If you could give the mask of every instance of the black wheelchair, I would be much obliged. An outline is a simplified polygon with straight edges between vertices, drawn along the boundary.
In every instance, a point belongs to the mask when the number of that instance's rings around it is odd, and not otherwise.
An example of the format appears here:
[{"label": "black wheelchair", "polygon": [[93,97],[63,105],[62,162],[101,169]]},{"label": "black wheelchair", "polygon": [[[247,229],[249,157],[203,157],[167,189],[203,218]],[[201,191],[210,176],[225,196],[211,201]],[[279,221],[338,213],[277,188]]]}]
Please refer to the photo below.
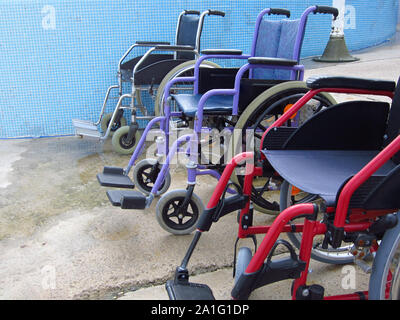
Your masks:
[{"label": "black wheelchair", "polygon": [[[118,84],[108,87],[98,121],[94,122],[83,120],[73,119],[76,135],[95,138],[102,141],[112,136],[112,146],[115,151],[122,154],[131,154],[140,138],[138,120],[149,120],[159,115],[163,97],[163,89],[168,81],[179,76],[191,74],[200,48],[200,41],[205,17],[210,15],[225,16],[222,11],[208,10],[201,13],[197,11],[185,10],[179,16],[176,31],[175,44],[172,45],[168,42],[158,42],[138,41],[129,48],[120,59],[117,72]],[[150,111],[150,107],[143,105],[143,92],[148,92],[154,101],[154,112]],[[113,98],[119,100],[113,112],[105,113],[107,102]],[[139,48],[148,48],[144,55],[140,55],[125,61],[131,52]],[[127,127],[127,121],[124,115],[124,110],[131,110],[131,124]],[[219,67],[214,63],[207,61],[201,67]],[[126,93],[125,82],[131,86],[130,93]],[[110,97],[111,92],[118,90],[118,96]],[[124,104],[126,100],[130,100],[130,104]],[[100,133],[97,126],[100,126]]]}]

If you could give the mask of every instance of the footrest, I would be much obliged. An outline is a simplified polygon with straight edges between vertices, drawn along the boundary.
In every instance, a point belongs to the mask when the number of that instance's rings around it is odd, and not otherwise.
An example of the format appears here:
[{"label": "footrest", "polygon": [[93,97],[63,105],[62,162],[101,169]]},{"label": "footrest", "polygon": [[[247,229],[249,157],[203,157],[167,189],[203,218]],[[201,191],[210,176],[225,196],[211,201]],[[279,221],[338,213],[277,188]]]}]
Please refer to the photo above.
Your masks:
[{"label": "footrest", "polygon": [[123,209],[144,209],[146,206],[146,197],[138,191],[118,190],[108,190],[107,195],[109,199],[113,206],[119,206]]},{"label": "footrest", "polygon": [[76,135],[84,137],[88,137],[100,139],[101,135],[96,125],[90,121],[74,119],[72,120]]},{"label": "footrest", "polygon": [[134,184],[128,176],[124,174],[124,170],[123,168],[113,167],[104,167],[103,172],[104,173],[101,173],[97,174],[97,178],[101,186],[113,187],[124,188],[128,188],[132,189],[134,188]]},{"label": "footrest", "polygon": [[207,285],[187,282],[170,280],[166,284],[166,289],[170,300],[216,300],[211,289]]}]

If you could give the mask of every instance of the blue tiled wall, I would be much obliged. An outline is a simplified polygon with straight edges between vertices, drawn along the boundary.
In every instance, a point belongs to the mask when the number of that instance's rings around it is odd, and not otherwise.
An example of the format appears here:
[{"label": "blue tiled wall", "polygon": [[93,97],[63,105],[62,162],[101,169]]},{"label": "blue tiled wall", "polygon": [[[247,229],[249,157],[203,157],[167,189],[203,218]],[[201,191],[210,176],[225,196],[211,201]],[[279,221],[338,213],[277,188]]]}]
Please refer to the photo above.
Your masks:
[{"label": "blue tiled wall", "polygon": [[[222,10],[227,14],[225,18],[213,17],[207,18],[202,39],[202,48],[234,48],[249,52],[255,20],[259,11],[266,7],[285,7],[291,10],[293,17],[299,17],[306,7],[316,4],[331,5],[331,0],[310,1],[254,0],[173,0],[89,0],[85,1],[71,0],[21,0],[17,1],[1,0],[0,5],[0,138],[49,136],[73,133],[71,118],[95,120],[98,115],[107,87],[116,83],[116,68],[119,59],[129,45],[138,40],[160,40],[173,42],[177,17],[183,9],[205,10],[210,9]],[[397,21],[397,0],[374,1],[360,0],[349,0],[345,3],[350,6],[345,34],[348,47],[352,50],[364,48],[378,44],[394,35]],[[322,54],[328,40],[331,25],[329,16],[316,15],[310,17],[302,53],[303,57]],[[355,13],[355,19],[351,17],[352,9]],[[109,110],[113,107],[110,103]]]}]

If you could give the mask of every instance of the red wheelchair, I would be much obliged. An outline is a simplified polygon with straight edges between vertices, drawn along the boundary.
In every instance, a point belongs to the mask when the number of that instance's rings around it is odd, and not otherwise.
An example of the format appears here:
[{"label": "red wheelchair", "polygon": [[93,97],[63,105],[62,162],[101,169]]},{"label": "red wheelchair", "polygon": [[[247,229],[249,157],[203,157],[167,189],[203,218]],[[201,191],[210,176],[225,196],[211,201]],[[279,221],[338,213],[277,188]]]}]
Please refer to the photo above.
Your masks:
[{"label": "red wheelchair", "polygon": [[[212,291],[208,286],[189,282],[188,263],[202,233],[209,230],[212,224],[228,213],[238,210],[238,239],[253,237],[257,234],[266,234],[253,255],[251,249],[244,246],[238,250],[234,260],[235,285],[231,293],[232,299],[248,299],[254,289],[285,279],[293,279],[291,293],[292,299],[311,300],[321,300],[400,299],[400,224],[397,217],[400,203],[400,87],[393,81],[387,81],[346,77],[314,77],[307,80],[307,85],[310,90],[264,132],[259,152],[238,154],[227,166],[197,226],[197,230],[181,264],[176,270],[174,279],[167,282],[166,287],[170,299],[214,299]],[[308,285],[309,262],[311,258],[328,263],[338,264],[355,263],[370,275],[368,291],[326,297],[323,285],[316,284]],[[270,226],[254,226],[252,205],[250,200],[252,181],[266,170],[272,170],[286,181],[281,187],[280,200],[281,211]],[[319,112],[298,127],[291,127],[286,124],[308,101],[321,92],[385,96],[391,98],[391,103],[379,101],[350,101],[337,104]],[[225,198],[226,189],[231,186],[230,178],[235,168],[244,163],[246,170],[243,187],[237,186],[238,194]],[[271,260],[278,246],[285,246],[289,253],[286,258]],[[279,238],[282,233],[287,233],[291,242]]]}]

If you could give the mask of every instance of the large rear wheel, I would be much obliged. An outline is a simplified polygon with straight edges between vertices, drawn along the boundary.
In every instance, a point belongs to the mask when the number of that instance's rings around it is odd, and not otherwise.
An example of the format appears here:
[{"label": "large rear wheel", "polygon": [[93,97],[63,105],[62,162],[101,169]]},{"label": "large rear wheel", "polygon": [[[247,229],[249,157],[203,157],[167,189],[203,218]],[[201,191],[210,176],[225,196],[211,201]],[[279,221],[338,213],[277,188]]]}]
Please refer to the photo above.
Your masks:
[{"label": "large rear wheel", "polygon": [[[305,82],[299,81],[289,81],[277,85],[263,92],[250,103],[243,112],[236,123],[233,137],[229,145],[230,148],[228,156],[232,157],[244,151],[250,151],[259,150],[260,146],[261,138],[266,129],[276,121],[282,115],[309,90]],[[265,177],[254,177],[251,199],[256,210],[260,212],[275,215],[279,214],[279,190],[282,179],[274,173],[273,167],[266,165],[271,170],[266,170]],[[312,99],[293,117],[284,125],[294,127],[299,126],[316,113],[336,103],[335,99],[330,95],[326,93],[320,93]],[[243,186],[244,179],[243,172],[238,169],[232,176],[232,181],[238,183]]]},{"label": "large rear wheel", "polygon": [[[398,221],[397,225],[393,228],[386,231],[381,242],[375,257],[369,284],[369,300],[400,300],[400,222]],[[398,212],[396,216],[400,216]]]}]

